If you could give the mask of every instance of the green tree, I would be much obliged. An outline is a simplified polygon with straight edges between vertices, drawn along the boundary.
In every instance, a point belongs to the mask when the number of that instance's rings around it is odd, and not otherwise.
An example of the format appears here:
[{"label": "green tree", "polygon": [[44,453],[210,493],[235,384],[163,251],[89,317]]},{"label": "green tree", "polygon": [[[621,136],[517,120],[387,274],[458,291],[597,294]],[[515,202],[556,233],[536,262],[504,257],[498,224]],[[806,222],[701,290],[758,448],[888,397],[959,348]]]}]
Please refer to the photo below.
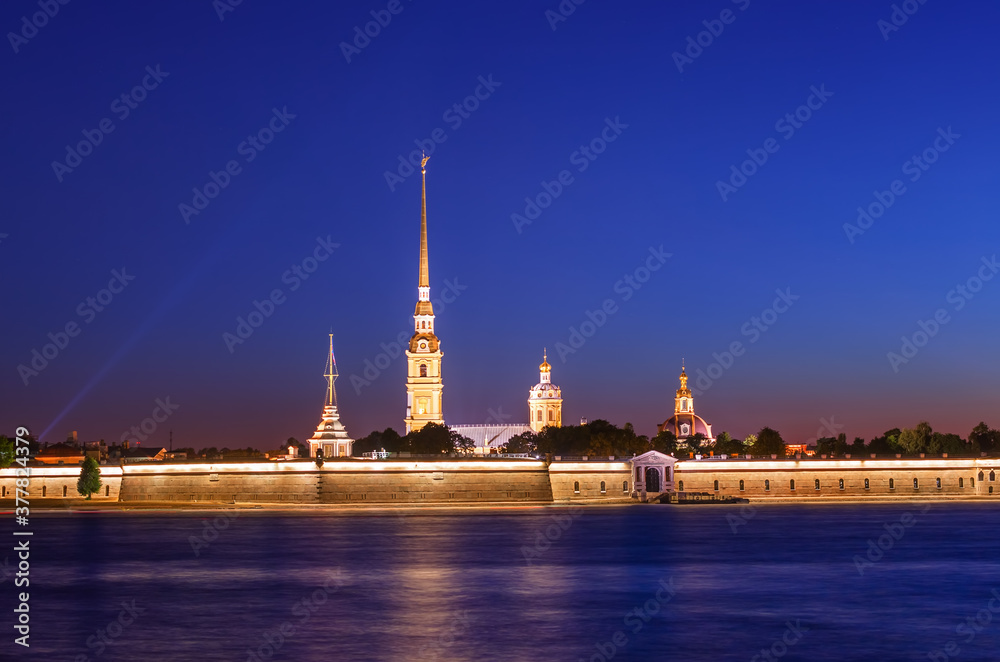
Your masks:
[{"label": "green tree", "polygon": [[706,448],[705,443],[706,437],[701,433],[697,433],[684,439],[685,440],[685,444],[688,451],[692,453],[699,454],[704,453]]},{"label": "green tree", "polygon": [[1000,451],[1000,431],[989,428],[984,422],[980,422],[969,434],[969,441],[972,446],[971,450],[976,453],[982,452],[993,453]]},{"label": "green tree", "polygon": [[534,432],[528,431],[511,437],[499,452],[510,454],[518,454],[525,453],[534,454],[537,449],[537,436]]},{"label": "green tree", "polygon": [[437,455],[454,451],[454,443],[451,431],[446,426],[435,423],[429,423],[421,428],[406,435],[406,443],[411,453],[419,454]]},{"label": "green tree", "polygon": [[663,430],[656,435],[650,442],[652,449],[665,454],[669,454],[674,453],[677,449],[678,440],[672,431],[668,430]]},{"label": "green tree", "polygon": [[14,442],[6,436],[0,434],[0,468],[7,468],[12,464],[15,458]]},{"label": "green tree", "polygon": [[865,440],[860,437],[855,437],[854,441],[849,448],[849,452],[853,455],[863,455],[866,451],[866,447]]},{"label": "green tree", "polygon": [[722,432],[717,437],[714,449],[716,455],[738,455],[745,452],[744,446],[742,440],[734,439],[726,432]]},{"label": "green tree", "polygon": [[920,421],[915,428],[909,428],[903,429],[900,433],[898,442],[904,452],[911,454],[915,454],[929,451],[932,434],[933,432],[930,425],[925,421]]},{"label": "green tree", "polygon": [[451,440],[453,448],[462,455],[471,455],[474,453],[475,443],[472,439],[452,430],[451,433]]},{"label": "green tree", "polygon": [[98,492],[102,486],[100,468],[96,460],[92,456],[87,456],[83,463],[80,476],[77,485],[78,493],[90,500],[92,494]]},{"label": "green tree", "polygon": [[751,453],[756,456],[767,456],[776,454],[780,457],[784,457],[786,453],[785,444],[780,434],[775,430],[768,427],[764,427],[758,432],[757,437],[751,448]]}]

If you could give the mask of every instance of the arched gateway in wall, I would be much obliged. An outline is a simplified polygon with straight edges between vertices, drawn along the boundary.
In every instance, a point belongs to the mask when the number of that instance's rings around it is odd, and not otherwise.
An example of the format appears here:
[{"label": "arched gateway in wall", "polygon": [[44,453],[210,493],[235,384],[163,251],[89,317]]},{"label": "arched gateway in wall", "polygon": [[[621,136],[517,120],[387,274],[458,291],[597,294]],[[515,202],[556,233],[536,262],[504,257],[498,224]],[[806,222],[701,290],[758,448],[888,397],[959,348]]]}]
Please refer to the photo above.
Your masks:
[{"label": "arched gateway in wall", "polygon": [[672,492],[674,488],[674,464],[678,461],[674,457],[655,451],[650,451],[631,459],[633,488],[632,492],[640,494],[644,492],[648,494],[653,493]]}]

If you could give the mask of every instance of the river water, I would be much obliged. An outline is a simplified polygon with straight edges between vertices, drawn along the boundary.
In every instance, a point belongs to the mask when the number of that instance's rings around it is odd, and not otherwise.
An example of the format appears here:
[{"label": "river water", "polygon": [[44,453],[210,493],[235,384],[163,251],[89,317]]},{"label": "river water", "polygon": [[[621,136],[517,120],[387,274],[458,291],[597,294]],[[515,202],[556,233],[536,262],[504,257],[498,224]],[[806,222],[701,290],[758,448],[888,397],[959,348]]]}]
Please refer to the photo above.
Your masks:
[{"label": "river water", "polygon": [[1000,540],[1000,508],[986,503],[870,505],[657,505],[327,512],[249,511],[170,513],[70,513],[33,517],[30,566],[31,648],[13,645],[15,552],[7,551],[3,581],[5,633],[0,659],[112,660],[514,660],[518,661],[697,660],[1000,660]]}]

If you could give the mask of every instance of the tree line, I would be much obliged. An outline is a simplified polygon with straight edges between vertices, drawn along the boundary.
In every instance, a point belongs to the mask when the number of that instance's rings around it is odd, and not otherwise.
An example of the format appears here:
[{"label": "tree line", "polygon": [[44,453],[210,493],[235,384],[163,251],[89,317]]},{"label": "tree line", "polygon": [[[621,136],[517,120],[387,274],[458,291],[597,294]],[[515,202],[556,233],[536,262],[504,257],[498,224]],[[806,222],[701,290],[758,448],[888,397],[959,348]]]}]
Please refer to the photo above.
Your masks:
[{"label": "tree line", "polygon": [[[627,457],[653,450],[682,457],[692,454],[766,457],[787,455],[786,442],[777,430],[766,426],[741,440],[721,431],[713,443],[700,434],[680,439],[670,431],[660,432],[652,437],[637,434],[629,422],[622,429],[605,420],[599,419],[583,425],[545,428],[541,433],[527,432],[514,436],[500,449],[501,453],[572,456],[608,456]],[[849,443],[845,434],[817,439],[815,446],[816,456],[841,457],[850,454],[854,457],[875,455],[884,456],[915,456],[921,453],[976,457],[982,453],[993,454],[1000,453],[1000,431],[979,422],[965,439],[956,434],[935,432],[925,420],[912,428],[894,428],[867,441],[859,436]],[[432,424],[403,437],[391,428],[374,432],[354,443],[354,455],[379,450],[420,454],[471,453],[474,442],[443,426]]]}]

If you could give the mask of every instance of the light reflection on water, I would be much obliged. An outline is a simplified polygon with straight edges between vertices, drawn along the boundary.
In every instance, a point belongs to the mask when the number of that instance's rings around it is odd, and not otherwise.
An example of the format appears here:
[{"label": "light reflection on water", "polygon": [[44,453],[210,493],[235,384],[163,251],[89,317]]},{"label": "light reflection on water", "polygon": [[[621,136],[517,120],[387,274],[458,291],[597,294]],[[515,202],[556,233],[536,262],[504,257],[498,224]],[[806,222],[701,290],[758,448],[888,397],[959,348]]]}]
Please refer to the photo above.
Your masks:
[{"label": "light reflection on water", "polygon": [[[914,505],[763,505],[734,532],[726,516],[741,512],[730,505],[587,507],[569,520],[566,507],[331,514],[245,511],[195,556],[189,538],[202,535],[215,513],[106,513],[35,517],[31,560],[32,658],[78,660],[248,660],[251,650],[276,648],[272,660],[602,660],[674,660],[748,660],[780,639],[791,623],[805,631],[781,660],[928,660],[928,652],[955,640],[962,660],[1000,660],[1000,613],[968,643],[954,629],[986,607],[993,589],[1000,589],[1000,511],[987,503],[937,504],[924,514]],[[907,511],[917,518],[878,562],[859,573],[853,560]],[[87,639],[116,620],[124,601],[134,600],[142,614],[97,655],[99,639]],[[528,564],[523,553],[548,531],[559,535]],[[675,597],[660,590],[661,580],[676,587]],[[555,516],[571,525],[552,528]],[[7,579],[5,596],[15,591]]]}]

